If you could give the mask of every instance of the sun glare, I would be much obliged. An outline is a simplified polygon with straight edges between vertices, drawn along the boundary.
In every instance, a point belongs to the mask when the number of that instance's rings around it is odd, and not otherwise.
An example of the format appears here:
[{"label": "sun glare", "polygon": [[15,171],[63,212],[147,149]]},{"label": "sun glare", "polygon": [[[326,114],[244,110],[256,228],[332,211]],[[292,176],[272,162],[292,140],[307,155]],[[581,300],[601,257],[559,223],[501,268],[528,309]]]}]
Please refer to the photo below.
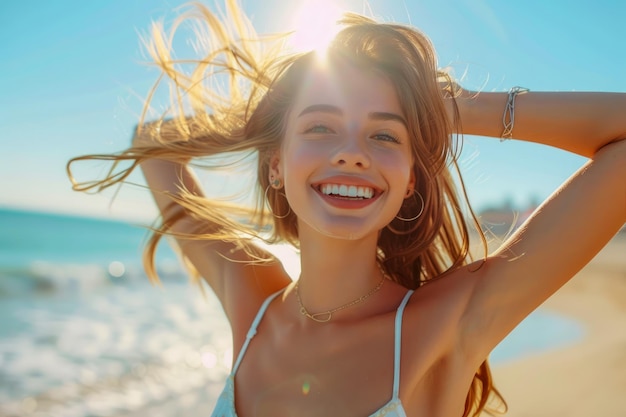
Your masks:
[{"label": "sun glare", "polygon": [[321,54],[325,51],[331,41],[339,29],[336,22],[342,17],[342,11],[335,0],[303,0],[301,5],[292,18],[292,22],[294,33],[291,39],[292,46],[297,51],[304,52],[314,50]]}]

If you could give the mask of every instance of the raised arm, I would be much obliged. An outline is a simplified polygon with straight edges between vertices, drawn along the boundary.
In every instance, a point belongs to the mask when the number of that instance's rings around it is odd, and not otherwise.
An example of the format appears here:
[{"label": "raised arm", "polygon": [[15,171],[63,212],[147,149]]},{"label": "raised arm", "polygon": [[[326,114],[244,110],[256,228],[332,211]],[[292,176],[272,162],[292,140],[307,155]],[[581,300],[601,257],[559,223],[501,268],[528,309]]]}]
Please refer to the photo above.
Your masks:
[{"label": "raised arm", "polygon": [[[626,94],[614,93],[571,92],[531,92],[515,96],[515,121],[512,132],[513,138],[552,146],[591,158],[603,146],[626,138]],[[476,94],[465,92],[458,102],[461,114],[463,134],[495,137],[499,138],[503,131],[503,115],[509,94],[505,93],[482,93]]]},{"label": "raised arm", "polygon": [[[239,249],[235,243],[217,240],[194,239],[194,235],[208,231],[214,232],[219,226],[193,216],[178,202],[183,193],[190,193],[199,197],[205,196],[192,170],[185,161],[175,161],[153,158],[142,162],[140,166],[157,205],[164,219],[175,219],[169,231],[175,236],[182,255],[187,259],[210,286],[220,300],[235,332],[237,331],[236,322],[243,320],[243,327],[249,325],[248,315],[253,314],[258,306],[267,295],[286,285],[289,280],[280,263],[276,262],[260,265],[252,265],[250,256],[243,250]],[[150,133],[151,129],[139,129],[133,139],[133,146],[137,148],[159,146]],[[177,140],[163,130],[169,127],[165,125],[161,131],[163,140]],[[257,248],[259,255],[270,256]],[[242,306],[250,306],[249,313]]]},{"label": "raised arm", "polygon": [[[531,92],[516,96],[513,138],[553,146],[591,158],[589,162],[568,180],[494,253],[489,256],[483,267],[474,272],[468,272],[473,286],[461,324],[462,345],[480,362],[509,331],[589,262],[626,222],[626,94],[600,93],[543,93]],[[508,98],[508,93],[482,93],[458,100],[464,134],[500,137],[503,130],[503,114]]]}]

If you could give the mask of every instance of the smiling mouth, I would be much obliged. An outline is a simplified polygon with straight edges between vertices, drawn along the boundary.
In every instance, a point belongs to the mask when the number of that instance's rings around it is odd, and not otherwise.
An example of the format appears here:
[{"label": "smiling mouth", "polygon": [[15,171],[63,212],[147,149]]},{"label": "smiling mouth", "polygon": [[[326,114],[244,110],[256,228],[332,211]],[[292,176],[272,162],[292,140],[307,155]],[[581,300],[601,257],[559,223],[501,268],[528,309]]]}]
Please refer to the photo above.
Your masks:
[{"label": "smiling mouth", "polygon": [[376,195],[376,191],[372,188],[367,186],[361,186],[338,184],[320,184],[317,188],[319,192],[325,195],[338,198],[361,200],[365,200],[372,199]]}]

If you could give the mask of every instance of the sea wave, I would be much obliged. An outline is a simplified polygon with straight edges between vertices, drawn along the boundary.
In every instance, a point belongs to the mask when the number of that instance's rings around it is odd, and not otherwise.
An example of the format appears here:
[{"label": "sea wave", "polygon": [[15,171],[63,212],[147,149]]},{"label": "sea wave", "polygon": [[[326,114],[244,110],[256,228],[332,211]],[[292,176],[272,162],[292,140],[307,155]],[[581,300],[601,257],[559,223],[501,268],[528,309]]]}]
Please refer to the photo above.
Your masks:
[{"label": "sea wave", "polygon": [[[29,417],[44,416],[121,416],[159,402],[172,399],[194,390],[199,390],[210,399],[217,397],[214,392],[225,378],[232,360],[232,349],[229,327],[217,299],[210,293],[204,298],[195,287],[179,281],[164,282],[162,287],[152,286],[144,280],[118,285],[109,283],[106,291],[57,292],[50,296],[4,298],[0,304],[0,415]],[[58,281],[66,285],[64,277]],[[110,279],[104,274],[102,280]]]},{"label": "sea wave", "polygon": [[[33,261],[28,265],[20,267],[0,268],[0,297],[60,292],[81,293],[89,292],[103,289],[112,285],[122,285],[134,282],[146,281],[147,277],[140,265],[115,261],[105,264],[90,263],[86,264],[70,263],[57,263],[46,261]],[[157,271],[161,280],[178,282],[187,280],[188,275],[176,262],[164,261],[157,265]]]}]

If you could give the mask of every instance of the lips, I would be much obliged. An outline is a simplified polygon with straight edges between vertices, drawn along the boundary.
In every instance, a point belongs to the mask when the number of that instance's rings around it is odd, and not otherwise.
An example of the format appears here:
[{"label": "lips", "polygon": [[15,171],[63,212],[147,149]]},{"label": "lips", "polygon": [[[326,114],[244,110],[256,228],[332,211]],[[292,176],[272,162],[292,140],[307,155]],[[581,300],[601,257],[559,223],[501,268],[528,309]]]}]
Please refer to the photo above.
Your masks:
[{"label": "lips", "polygon": [[371,206],[383,194],[383,190],[376,187],[373,183],[362,178],[358,178],[346,176],[335,176],[310,185],[327,204],[340,209],[356,210]]}]

